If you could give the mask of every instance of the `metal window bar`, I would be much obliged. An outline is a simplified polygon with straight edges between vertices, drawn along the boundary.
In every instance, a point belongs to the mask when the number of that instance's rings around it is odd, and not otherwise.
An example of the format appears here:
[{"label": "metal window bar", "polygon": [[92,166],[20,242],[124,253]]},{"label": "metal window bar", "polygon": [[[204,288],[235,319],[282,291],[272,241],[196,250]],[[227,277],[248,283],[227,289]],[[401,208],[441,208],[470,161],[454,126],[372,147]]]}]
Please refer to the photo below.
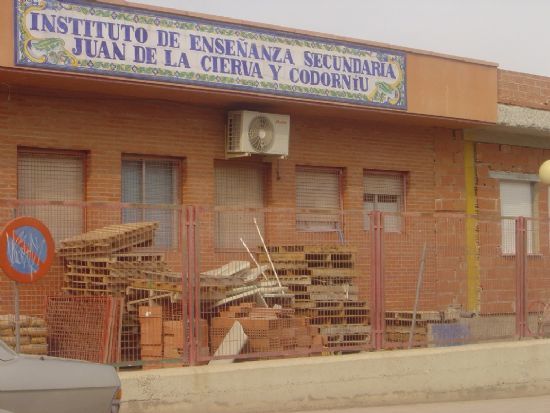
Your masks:
[{"label": "metal window bar", "polygon": [[367,171],[364,175],[364,193],[363,197],[365,214],[365,219],[364,228],[368,231],[370,227],[369,212],[374,211],[380,211],[388,213],[384,217],[384,227],[386,232],[399,232],[401,228],[400,218],[398,214],[404,210],[404,175],[400,173],[379,171]]}]

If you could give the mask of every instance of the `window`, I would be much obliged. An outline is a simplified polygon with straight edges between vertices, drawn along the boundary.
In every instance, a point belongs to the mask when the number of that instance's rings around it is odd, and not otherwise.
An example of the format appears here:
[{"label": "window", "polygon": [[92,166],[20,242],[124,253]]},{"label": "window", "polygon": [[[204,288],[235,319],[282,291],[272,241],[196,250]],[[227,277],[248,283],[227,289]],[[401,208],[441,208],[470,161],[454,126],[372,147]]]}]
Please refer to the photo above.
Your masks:
[{"label": "window", "polygon": [[401,232],[401,218],[397,213],[402,212],[404,203],[404,175],[400,173],[370,171],[366,171],[364,177],[364,193],[363,197],[365,218],[365,229],[370,229],[369,212],[376,211],[395,213],[397,215],[388,215],[384,216],[384,232]]},{"label": "window", "polygon": [[[500,181],[500,192],[501,214],[502,218],[501,225],[502,237],[501,242],[502,254],[515,254],[516,250],[516,244],[515,217],[534,218],[534,183],[526,181]],[[532,220],[527,220],[527,253],[535,253],[537,250],[537,244],[536,229]]]},{"label": "window", "polygon": [[144,221],[158,222],[159,226],[156,232],[154,244],[158,246],[167,247],[177,245],[178,223],[177,219],[178,215],[176,210],[170,207],[178,204],[179,200],[180,176],[180,164],[179,160],[131,157],[124,157],[122,161],[122,202],[149,205],[157,205],[157,207],[129,208],[123,210],[122,217],[124,223]]},{"label": "window", "polygon": [[339,169],[335,169],[308,167],[298,167],[296,171],[296,205],[297,209],[296,220],[296,225],[298,230],[319,232],[334,231],[341,231],[342,206],[340,193],[341,191],[340,180],[342,171]]},{"label": "window", "polygon": [[240,241],[241,237],[250,249],[254,249],[261,244],[253,219],[255,218],[260,229],[265,238],[264,229],[264,168],[255,166],[220,162],[215,164],[215,201],[216,209],[215,214],[216,247],[224,249],[240,249],[244,248]]},{"label": "window", "polygon": [[[19,150],[17,170],[18,178],[18,199],[23,200],[50,201],[84,201],[84,154],[78,153],[60,152],[33,150]],[[49,229],[56,242],[83,232],[83,209],[78,206],[52,205],[22,205],[18,211],[18,215],[32,216],[44,222]]]}]

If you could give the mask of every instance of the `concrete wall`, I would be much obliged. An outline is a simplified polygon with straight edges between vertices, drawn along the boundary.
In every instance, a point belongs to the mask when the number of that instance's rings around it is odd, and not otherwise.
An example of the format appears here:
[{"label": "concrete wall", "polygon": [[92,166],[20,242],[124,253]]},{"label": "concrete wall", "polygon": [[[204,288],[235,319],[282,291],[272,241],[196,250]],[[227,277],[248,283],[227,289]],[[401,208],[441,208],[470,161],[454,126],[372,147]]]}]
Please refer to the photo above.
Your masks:
[{"label": "concrete wall", "polygon": [[326,358],[314,358],[262,361],[238,364],[169,369],[143,372],[121,372],[120,376],[123,384],[123,413],[218,412],[262,413],[325,408],[338,408],[389,404],[538,395],[550,393],[550,340],[533,341],[474,345],[455,347],[360,354]]}]

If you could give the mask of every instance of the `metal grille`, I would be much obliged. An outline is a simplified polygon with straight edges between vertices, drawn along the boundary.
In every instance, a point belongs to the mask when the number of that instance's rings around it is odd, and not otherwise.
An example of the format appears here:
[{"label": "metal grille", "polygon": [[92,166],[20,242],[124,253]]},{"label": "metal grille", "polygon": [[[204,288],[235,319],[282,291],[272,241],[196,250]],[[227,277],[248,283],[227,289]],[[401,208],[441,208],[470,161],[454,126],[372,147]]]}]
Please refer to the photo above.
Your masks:
[{"label": "metal grille", "polygon": [[[516,252],[513,256],[501,254],[501,216],[483,217],[455,214],[399,213],[402,229],[399,233],[384,233],[384,212],[371,212],[372,230],[364,231],[364,209],[343,211],[343,233],[299,231],[295,226],[296,209],[256,209],[264,217],[263,246],[250,252],[243,248],[227,251],[214,248],[217,234],[214,230],[218,209],[205,206],[180,208],[178,212],[187,218],[172,230],[181,232],[183,241],[177,249],[154,246],[159,222],[119,223],[127,205],[82,203],[79,207],[90,231],[59,241],[54,264],[48,275],[34,284],[18,286],[22,352],[67,356],[113,363],[120,359],[123,366],[158,367],[223,359],[248,359],[327,354],[374,349],[456,345],[475,342],[503,340],[529,336],[550,337],[550,284],[547,275],[549,220],[516,218],[514,228]],[[0,279],[0,339],[13,346],[16,328],[14,286],[4,275]],[[1,222],[7,222],[21,205],[50,205],[71,210],[76,202],[4,200],[0,205]],[[540,254],[534,256],[527,252],[528,237],[540,237]],[[248,221],[235,222],[235,233],[244,234],[250,226]],[[475,228],[475,246],[471,247],[465,228]],[[250,213],[250,208],[235,206],[231,212]],[[173,208],[150,204],[150,210],[160,211]],[[58,218],[66,216],[62,208]],[[533,236],[529,228],[538,228]],[[224,199],[232,198],[229,190]]]},{"label": "metal grille", "polygon": [[230,112],[228,115],[227,133],[226,142],[228,152],[241,152],[241,143],[242,114],[239,112]]},{"label": "metal grille", "polygon": [[296,225],[298,230],[313,231],[336,231],[341,230],[341,212],[340,179],[341,170],[337,169],[332,169],[307,167],[298,167],[296,170],[296,206],[298,210],[296,216]]},{"label": "metal grille", "polygon": [[242,249],[241,237],[250,248],[256,249],[260,242],[254,222],[254,218],[262,232],[264,228],[264,215],[262,209],[264,205],[264,171],[261,167],[241,165],[220,164],[215,166],[216,194],[216,221],[215,225],[216,237],[216,247],[224,249]]},{"label": "metal grille", "polygon": [[390,215],[402,212],[404,195],[403,175],[394,173],[366,172],[364,176],[364,200],[365,222],[365,229],[369,229],[370,225],[368,212],[377,211],[391,213],[384,216],[384,228],[386,232],[399,232],[401,229],[401,218],[397,215]]},{"label": "metal grille", "polygon": [[[84,197],[84,162],[83,155],[79,155],[34,151],[19,151],[18,156],[18,199],[25,200],[70,201],[82,201]],[[83,215],[80,208],[60,207],[53,205],[28,205],[18,209],[18,216],[26,215],[33,216],[41,220],[49,227],[55,241],[83,232]]]}]

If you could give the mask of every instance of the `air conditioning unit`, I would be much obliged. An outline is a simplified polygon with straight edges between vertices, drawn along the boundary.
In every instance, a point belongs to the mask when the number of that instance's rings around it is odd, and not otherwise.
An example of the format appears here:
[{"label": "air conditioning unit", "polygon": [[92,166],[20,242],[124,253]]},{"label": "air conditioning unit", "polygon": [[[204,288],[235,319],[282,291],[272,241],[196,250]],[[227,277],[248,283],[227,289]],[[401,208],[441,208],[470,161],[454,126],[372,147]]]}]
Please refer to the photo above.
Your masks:
[{"label": "air conditioning unit", "polygon": [[288,155],[290,120],[289,115],[270,114],[251,111],[229,111],[228,118],[226,138],[226,157],[230,157],[248,156],[252,154],[257,154],[284,157]]}]

